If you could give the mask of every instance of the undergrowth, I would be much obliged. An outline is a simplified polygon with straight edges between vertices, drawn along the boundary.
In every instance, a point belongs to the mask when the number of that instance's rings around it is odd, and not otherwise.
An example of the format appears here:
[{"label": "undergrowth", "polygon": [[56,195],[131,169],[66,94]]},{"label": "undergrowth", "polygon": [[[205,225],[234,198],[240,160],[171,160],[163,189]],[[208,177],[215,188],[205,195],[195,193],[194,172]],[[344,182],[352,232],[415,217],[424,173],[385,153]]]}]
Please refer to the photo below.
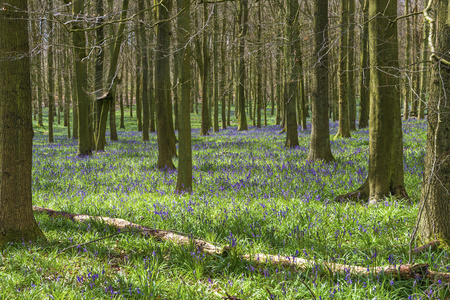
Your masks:
[{"label": "undergrowth", "polygon": [[[122,218],[148,227],[180,231],[231,248],[228,256],[206,255],[190,245],[178,246],[170,242],[153,240],[134,233],[125,233],[93,243],[61,251],[68,247],[111,235],[118,230],[98,222],[79,223],[37,214],[36,219],[47,237],[47,242],[34,244],[27,242],[6,246],[0,253],[0,294],[3,299],[219,299],[230,297],[245,299],[443,299],[450,297],[448,284],[423,280],[395,280],[387,275],[356,276],[322,273],[319,267],[301,271],[284,266],[273,266],[244,261],[240,255],[258,253],[275,254],[313,259],[317,262],[335,262],[369,267],[407,263],[409,238],[416,219],[421,186],[427,122],[414,120],[404,123],[404,159],[405,181],[410,200],[402,201],[390,198],[376,206],[369,206],[365,203],[333,203],[333,197],[357,189],[367,175],[368,155],[368,130],[353,131],[351,138],[332,141],[331,146],[336,162],[330,164],[306,162],[310,129],[299,131],[300,148],[284,149],[284,135],[279,133],[279,126],[251,127],[245,132],[238,132],[235,125],[205,137],[199,137],[198,116],[193,113],[193,194],[174,194],[177,173],[156,170],[157,153],[156,134],[152,133],[150,142],[142,142],[134,120],[126,118],[126,130],[119,130],[119,142],[108,141],[106,152],[83,158],[75,157],[77,141],[65,137],[66,129],[55,124],[55,143],[48,144],[47,128],[35,126],[33,157],[33,204],[67,212]],[[449,252],[443,249],[414,256],[414,263],[429,263],[432,270],[450,272]],[[335,134],[338,125],[332,122],[330,135]]]}]

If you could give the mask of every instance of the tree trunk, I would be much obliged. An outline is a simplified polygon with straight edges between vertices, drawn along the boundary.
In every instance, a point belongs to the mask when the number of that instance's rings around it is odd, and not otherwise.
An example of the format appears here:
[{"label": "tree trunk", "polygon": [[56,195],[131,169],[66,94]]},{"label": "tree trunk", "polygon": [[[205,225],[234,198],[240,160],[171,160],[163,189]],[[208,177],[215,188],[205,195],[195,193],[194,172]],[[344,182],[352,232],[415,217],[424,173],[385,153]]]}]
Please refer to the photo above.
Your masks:
[{"label": "tree trunk", "polygon": [[330,141],[329,126],[328,111],[329,107],[328,96],[329,93],[328,88],[328,37],[327,31],[328,27],[328,0],[314,0],[314,48],[315,68],[313,68],[312,87],[312,126],[310,147],[308,157],[308,161],[322,160],[327,162],[335,160],[331,152]]},{"label": "tree trunk", "polygon": [[428,114],[427,151],[425,159],[425,169],[420,207],[423,208],[423,212],[419,213],[419,231],[421,238],[425,241],[438,238],[450,241],[450,203],[449,199],[450,181],[450,163],[448,159],[448,153],[450,153],[450,105],[448,101],[448,95],[450,91],[449,53],[450,45],[450,10],[448,6],[448,1],[438,0],[435,5],[436,21],[429,14],[429,10],[425,10],[425,16],[430,23],[431,40],[434,46],[431,50],[432,60],[430,93],[428,103]]},{"label": "tree trunk", "polygon": [[370,102],[369,147],[369,172],[368,177],[361,187],[357,191],[335,198],[338,200],[346,198],[368,198],[371,203],[391,195],[400,198],[408,198],[404,185],[403,162],[403,150],[401,116],[401,104],[398,89],[399,68],[398,55],[397,22],[393,22],[397,16],[397,0],[376,0],[369,4],[369,43],[370,71]]},{"label": "tree trunk", "polygon": [[286,11],[287,17],[285,37],[289,43],[285,47],[285,54],[286,78],[289,81],[285,83],[287,92],[284,96],[286,117],[285,125],[286,131],[286,139],[285,146],[291,148],[299,146],[297,127],[296,108],[296,104],[298,96],[298,77],[299,71],[298,62],[301,58],[298,51],[299,45],[298,15],[299,11],[298,0],[288,0],[286,6]]},{"label": "tree trunk", "polygon": [[[403,120],[407,120],[409,116],[409,107],[411,96],[411,74],[412,74],[410,65],[411,63],[411,43],[410,18],[406,18],[406,41],[405,54],[404,81],[403,90],[404,88],[403,99]],[[410,0],[405,0],[405,9],[404,11],[405,15],[409,14],[409,8]]]},{"label": "tree trunk", "polygon": [[238,76],[237,80],[238,84],[237,92],[237,96],[239,108],[238,121],[238,131],[243,131],[248,129],[245,108],[246,99],[245,98],[245,80],[246,76],[245,69],[245,38],[248,28],[248,0],[239,0],[238,17],[239,30],[238,39],[238,51],[239,55],[238,60],[237,74]]},{"label": "tree trunk", "polygon": [[354,59],[356,43],[355,42],[355,4],[355,0],[348,0],[348,11],[349,15],[348,24],[348,45],[347,68],[347,85],[348,97],[349,111],[348,109],[349,117],[349,129],[352,131],[356,130],[356,109],[355,84],[356,80],[355,71],[354,72],[355,66]]},{"label": "tree trunk", "polygon": [[361,65],[360,78],[360,107],[359,124],[359,128],[365,128],[369,126],[369,106],[370,102],[369,97],[369,91],[370,73],[368,67],[368,16],[369,0],[365,0],[363,8],[363,21],[362,34],[360,65]]},{"label": "tree trunk", "polygon": [[[227,114],[226,99],[227,99],[226,95],[228,94],[226,90],[227,85],[226,66],[226,54],[227,42],[226,28],[227,21],[226,23],[226,18],[223,18],[222,29],[221,57],[221,78],[220,85],[221,95],[220,93],[221,101],[221,113],[222,129],[227,129]],[[223,15],[227,15],[227,4],[226,2],[222,4],[223,6]]]},{"label": "tree trunk", "polygon": [[339,62],[339,69],[338,71],[339,77],[339,128],[335,138],[342,137],[350,137],[349,112],[348,93],[347,70],[348,48],[348,33],[347,35],[348,27],[348,0],[341,0],[341,13],[340,26],[341,30],[340,37]]},{"label": "tree trunk", "polygon": [[[55,75],[54,77],[53,56],[53,35],[54,37],[53,28],[53,22],[51,19],[51,14],[49,14],[48,31],[48,37],[47,58],[47,62],[48,74],[47,78],[48,82],[48,142],[53,144],[54,140],[53,131],[54,116],[55,106],[54,92],[55,90],[54,85]],[[53,2],[54,1],[50,0],[48,4],[50,9],[53,10]]]},{"label": "tree trunk", "polygon": [[218,45],[219,41],[218,37],[219,33],[218,16],[218,5],[215,3],[213,7],[214,11],[213,19],[214,17],[214,24],[213,31],[214,29],[213,38],[213,78],[214,94],[213,99],[214,97],[213,131],[215,132],[219,132],[219,69],[218,62],[219,64],[218,49]]},{"label": "tree trunk", "polygon": [[149,103],[148,80],[148,63],[147,40],[145,27],[144,23],[145,19],[144,6],[144,0],[138,0],[139,22],[140,47],[141,59],[142,85],[142,109],[143,113],[142,126],[142,137],[143,141],[149,141],[149,128],[150,122],[149,117]]},{"label": "tree trunk", "polygon": [[0,108],[0,168],[3,172],[0,172],[0,246],[12,242],[22,242],[33,241],[38,238],[45,239],[43,232],[39,228],[33,216],[31,187],[32,179],[32,147],[33,131],[31,97],[30,66],[28,31],[27,0],[13,0],[0,11],[0,52],[2,56],[0,60]]},{"label": "tree trunk", "polygon": [[178,25],[178,34],[179,44],[184,46],[184,47],[180,54],[181,58],[180,73],[180,91],[181,89],[180,98],[179,121],[180,125],[179,132],[179,160],[176,189],[176,192],[188,192],[192,191],[192,160],[191,137],[190,108],[191,98],[191,81],[192,77],[190,65],[191,48],[189,41],[191,32],[190,17],[190,5],[189,0],[177,0],[178,9],[179,13],[182,9],[186,9],[177,17]]},{"label": "tree trunk", "polygon": [[[101,115],[100,120],[99,131],[98,135],[101,135],[101,138],[97,138],[97,141],[103,142],[106,139],[104,139],[106,131],[106,119],[101,117],[109,111],[110,121],[110,138],[113,142],[118,139],[117,134],[115,117],[115,105],[116,93],[117,85],[120,80],[118,77],[118,62],[120,51],[121,46],[123,39],[123,33],[125,26],[125,22],[121,22],[117,31],[117,35],[114,44],[112,44],[112,50],[107,80],[107,95],[103,98],[97,103],[101,103]],[[121,16],[121,20],[126,19],[128,8],[129,0],[124,0],[123,3]],[[103,145],[96,145],[97,151],[104,151],[104,142]],[[110,103],[106,105],[105,101],[110,101]],[[105,124],[100,123],[105,121]],[[111,106],[114,106],[112,109]]]},{"label": "tree trunk", "polygon": [[[172,161],[173,150],[171,144],[171,138],[169,114],[171,89],[170,86],[170,60],[169,56],[170,52],[170,33],[169,12],[172,5],[172,0],[162,0],[162,2],[157,9],[158,18],[157,33],[157,41],[155,63],[155,92],[156,108],[157,130],[158,158],[157,167],[160,169],[176,169]],[[155,0],[155,4],[158,2]]]},{"label": "tree trunk", "polygon": [[[75,57],[76,86],[77,92],[77,104],[78,112],[77,110],[78,124],[78,146],[77,155],[80,156],[91,155],[93,147],[92,143],[93,137],[93,128],[91,127],[90,116],[91,111],[90,106],[90,98],[87,92],[88,90],[87,86],[88,82],[87,78],[86,53],[85,46],[86,48],[86,37],[85,32],[81,30],[83,29],[81,20],[77,20],[72,23],[72,29],[75,30],[72,34]],[[83,8],[84,10],[84,0],[75,0],[73,7],[73,14],[82,18],[84,18]]]},{"label": "tree trunk", "polygon": [[422,49],[421,58],[422,64],[422,68],[420,74],[420,86],[419,90],[420,94],[418,113],[418,119],[423,119],[425,114],[425,109],[427,101],[428,71],[428,63],[426,62],[428,57],[428,47],[429,25],[425,19],[423,25]]}]

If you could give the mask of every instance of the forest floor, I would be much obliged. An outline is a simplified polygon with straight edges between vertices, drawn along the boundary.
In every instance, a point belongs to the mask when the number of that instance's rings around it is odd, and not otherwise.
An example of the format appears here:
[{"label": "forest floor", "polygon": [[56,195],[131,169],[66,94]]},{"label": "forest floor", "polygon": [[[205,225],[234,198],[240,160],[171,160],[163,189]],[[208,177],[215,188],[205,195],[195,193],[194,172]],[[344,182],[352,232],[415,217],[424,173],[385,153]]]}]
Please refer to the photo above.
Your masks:
[{"label": "forest floor", "polygon": [[[245,132],[238,132],[234,126],[205,137],[198,136],[198,116],[193,113],[193,165],[194,193],[181,195],[174,194],[177,171],[164,172],[156,169],[157,153],[155,133],[151,134],[151,141],[144,143],[133,119],[126,117],[126,130],[119,129],[119,142],[108,142],[106,152],[83,158],[75,157],[77,141],[66,137],[66,128],[55,124],[55,143],[47,144],[47,127],[35,127],[33,155],[33,205],[65,212],[122,219],[151,228],[185,233],[221,246],[228,246],[227,255],[208,254],[197,249],[193,243],[180,245],[170,241],[145,237],[135,232],[118,232],[117,228],[100,221],[75,222],[68,219],[36,213],[36,218],[48,239],[47,243],[10,245],[0,251],[0,299],[277,299],[450,299],[449,283],[425,278],[401,279],[381,274],[357,275],[328,272],[319,265],[324,262],[337,263],[371,268],[380,266],[408,264],[409,239],[417,217],[425,151],[426,121],[411,120],[404,123],[404,160],[405,182],[410,200],[387,199],[381,203],[369,206],[365,203],[333,203],[334,197],[358,188],[367,175],[368,155],[368,130],[353,131],[351,138],[331,141],[335,163],[328,164],[307,162],[310,130],[299,131],[300,148],[284,149],[285,136],[277,126],[251,127]],[[285,265],[276,265],[247,261],[242,255],[259,253],[310,259],[316,265],[301,270]],[[441,248],[413,255],[413,264],[426,263],[433,271],[450,272],[450,250]],[[331,136],[337,131],[337,123],[331,123]],[[102,240],[80,245],[97,239]]]}]

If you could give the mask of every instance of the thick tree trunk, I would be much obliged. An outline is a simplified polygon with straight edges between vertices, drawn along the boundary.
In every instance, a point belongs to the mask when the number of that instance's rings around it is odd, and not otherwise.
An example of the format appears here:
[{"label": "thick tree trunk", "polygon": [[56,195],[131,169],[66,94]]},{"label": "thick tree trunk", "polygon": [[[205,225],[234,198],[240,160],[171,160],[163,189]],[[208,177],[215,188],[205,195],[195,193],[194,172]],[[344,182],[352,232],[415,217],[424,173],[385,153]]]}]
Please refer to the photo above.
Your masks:
[{"label": "thick tree trunk", "polygon": [[430,90],[428,104],[428,125],[424,180],[423,181],[421,202],[419,207],[423,208],[423,212],[419,213],[419,230],[421,238],[425,240],[440,238],[450,241],[450,199],[449,195],[450,187],[450,164],[448,157],[450,150],[450,105],[448,99],[450,91],[450,57],[449,53],[450,47],[450,10],[448,6],[448,1],[439,0],[435,1],[436,21],[427,12],[426,16],[431,23],[430,32],[434,46],[431,52],[433,59]]},{"label": "thick tree trunk", "polygon": [[401,117],[401,104],[398,89],[399,68],[398,55],[397,22],[393,22],[397,16],[397,1],[387,0],[370,1],[369,8],[369,46],[370,68],[370,102],[369,147],[369,176],[359,190],[336,198],[338,200],[349,198],[369,198],[371,203],[376,202],[380,199],[391,195],[401,198],[408,198],[404,185],[403,162],[403,149]]},{"label": "thick tree trunk", "polygon": [[22,242],[33,241],[39,238],[46,239],[43,233],[39,228],[33,216],[31,187],[32,179],[32,147],[33,131],[31,97],[30,66],[28,31],[27,0],[12,0],[0,10],[0,52],[2,56],[0,60],[0,107],[0,238],[0,246],[12,242]]},{"label": "thick tree trunk", "polygon": [[190,109],[191,97],[191,81],[192,77],[190,65],[191,49],[189,41],[191,32],[190,17],[189,0],[177,0],[178,9],[179,13],[182,9],[186,9],[177,17],[178,25],[178,34],[179,44],[184,46],[184,47],[180,54],[181,58],[180,73],[180,98],[179,121],[180,125],[179,132],[179,160],[176,189],[176,192],[188,192],[192,191],[192,160],[191,137]]},{"label": "thick tree trunk", "polygon": [[169,63],[170,43],[170,33],[169,12],[172,5],[172,0],[162,0],[162,5],[159,5],[157,9],[158,16],[157,35],[157,41],[155,63],[155,92],[156,108],[157,130],[158,158],[157,167],[160,169],[176,169],[172,161],[173,150],[171,144],[171,132],[169,113],[171,113],[169,104],[171,92],[170,83],[170,67]]},{"label": "thick tree trunk", "polygon": [[329,89],[328,82],[328,46],[327,42],[328,38],[327,30],[328,26],[328,0],[314,0],[314,57],[315,68],[313,68],[312,87],[312,125],[311,140],[308,158],[309,161],[322,160],[327,162],[335,160],[331,151],[330,142],[329,126],[328,111],[329,107],[328,98]]}]

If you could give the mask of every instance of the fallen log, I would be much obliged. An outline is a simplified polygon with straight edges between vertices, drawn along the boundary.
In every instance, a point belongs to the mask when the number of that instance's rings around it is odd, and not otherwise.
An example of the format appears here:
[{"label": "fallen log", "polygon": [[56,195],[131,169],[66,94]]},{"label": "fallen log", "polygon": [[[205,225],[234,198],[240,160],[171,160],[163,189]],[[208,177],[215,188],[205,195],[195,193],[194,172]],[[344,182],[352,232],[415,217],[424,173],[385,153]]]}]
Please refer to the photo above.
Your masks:
[{"label": "fallen log", "polygon": [[[439,280],[450,283],[450,273],[437,272],[428,269],[428,264],[405,265],[393,266],[393,265],[374,267],[363,267],[343,264],[324,262],[318,262],[291,256],[259,254],[250,255],[246,254],[241,257],[245,260],[262,264],[266,263],[294,267],[301,270],[313,268],[319,266],[328,271],[334,274],[338,273],[347,274],[358,276],[379,275],[390,275],[398,279],[407,279],[428,278],[432,280]],[[211,254],[227,255],[229,247],[220,247],[202,239],[193,237],[183,233],[169,230],[162,230],[146,227],[123,219],[70,213],[41,207],[33,206],[35,212],[48,214],[49,216],[67,218],[77,222],[82,222],[91,220],[103,222],[118,229],[133,229],[145,236],[150,236],[159,240],[171,241],[180,245],[184,245],[194,243],[198,250]],[[432,244],[430,243],[418,248],[427,247],[438,247],[438,243]]]},{"label": "fallen log", "polygon": [[428,278],[432,280],[440,280],[443,282],[450,282],[450,273],[445,273],[433,271],[428,269],[428,264],[405,265],[393,266],[393,265],[374,267],[364,267],[334,263],[323,262],[319,263],[315,261],[295,257],[275,255],[257,254],[253,255],[246,255],[242,256],[243,259],[259,263],[267,263],[277,265],[281,265],[293,267],[304,270],[320,266],[325,270],[334,274],[338,273],[358,276],[379,275],[389,275],[397,279],[407,279]]},{"label": "fallen log", "polygon": [[118,218],[113,218],[98,216],[93,216],[81,214],[75,214],[62,211],[57,211],[42,207],[33,206],[33,211],[40,213],[45,213],[50,216],[55,217],[60,217],[69,219],[78,222],[90,221],[90,220],[102,222],[121,230],[128,229],[132,229],[137,231],[144,236],[150,236],[160,240],[171,241],[177,244],[182,245],[193,243],[197,249],[203,252],[211,254],[217,254],[221,255],[223,251],[223,248],[201,239],[192,237],[187,234],[169,230],[163,230],[155,229],[136,224],[126,220]]}]

